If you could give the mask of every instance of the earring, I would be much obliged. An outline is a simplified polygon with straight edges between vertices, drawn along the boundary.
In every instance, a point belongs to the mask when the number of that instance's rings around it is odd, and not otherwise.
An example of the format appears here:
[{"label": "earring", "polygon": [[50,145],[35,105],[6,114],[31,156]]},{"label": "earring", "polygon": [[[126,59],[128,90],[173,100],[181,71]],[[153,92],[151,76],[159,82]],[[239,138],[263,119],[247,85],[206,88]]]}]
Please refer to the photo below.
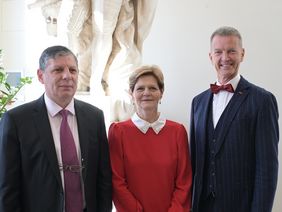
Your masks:
[{"label": "earring", "polygon": [[159,104],[161,104],[161,100],[159,100]]}]

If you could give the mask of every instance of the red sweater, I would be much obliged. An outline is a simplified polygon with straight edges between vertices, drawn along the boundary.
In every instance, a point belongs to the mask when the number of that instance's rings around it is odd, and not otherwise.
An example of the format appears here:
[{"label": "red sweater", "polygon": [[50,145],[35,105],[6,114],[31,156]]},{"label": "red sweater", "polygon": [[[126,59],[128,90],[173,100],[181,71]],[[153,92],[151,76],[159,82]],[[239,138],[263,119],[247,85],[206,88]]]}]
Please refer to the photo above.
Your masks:
[{"label": "red sweater", "polygon": [[111,161],[113,176],[112,175],[113,189],[113,199],[117,212],[185,212],[189,212],[191,205],[191,196],[192,172],[189,154],[187,133],[183,125],[167,120],[165,125],[158,135],[150,127],[145,135],[137,128],[131,120],[119,123],[114,123],[110,126],[109,133],[109,141]]}]

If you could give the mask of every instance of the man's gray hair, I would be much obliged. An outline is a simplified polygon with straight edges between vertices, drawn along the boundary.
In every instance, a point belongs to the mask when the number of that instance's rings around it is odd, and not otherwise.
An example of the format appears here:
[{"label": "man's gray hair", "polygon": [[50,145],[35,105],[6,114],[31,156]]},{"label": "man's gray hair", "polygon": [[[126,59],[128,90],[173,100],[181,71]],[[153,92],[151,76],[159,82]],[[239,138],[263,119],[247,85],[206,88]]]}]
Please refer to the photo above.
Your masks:
[{"label": "man's gray hair", "polygon": [[78,65],[77,57],[74,54],[71,50],[66,47],[62,46],[52,46],[47,48],[42,52],[42,53],[39,59],[39,68],[44,71],[46,68],[47,63],[49,59],[53,59],[57,57],[57,56],[61,56],[72,55],[74,58],[76,62],[76,65]]},{"label": "man's gray hair", "polygon": [[239,43],[242,48],[242,38],[240,32],[236,29],[232,27],[228,26],[223,26],[215,30],[212,34],[210,38],[210,43],[212,43],[213,38],[218,35],[219,36],[235,36],[239,39]]}]

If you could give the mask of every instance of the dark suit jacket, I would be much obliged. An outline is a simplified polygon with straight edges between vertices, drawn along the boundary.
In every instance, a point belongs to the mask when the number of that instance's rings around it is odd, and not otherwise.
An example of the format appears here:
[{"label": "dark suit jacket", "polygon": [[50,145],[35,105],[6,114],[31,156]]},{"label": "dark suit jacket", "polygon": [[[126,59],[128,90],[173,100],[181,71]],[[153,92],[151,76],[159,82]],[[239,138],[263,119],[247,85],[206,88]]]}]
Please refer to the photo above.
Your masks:
[{"label": "dark suit jacket", "polygon": [[[278,167],[278,142],[279,138],[278,115],[277,103],[275,97],[269,92],[250,83],[241,77],[240,81],[234,94],[229,103],[226,119],[222,121],[221,135],[217,138],[215,156],[216,202],[221,203],[217,206],[216,211],[221,212],[271,212],[277,183]],[[212,102],[212,94],[210,90],[206,90],[193,99],[191,111],[190,138],[193,175],[193,212],[198,212],[200,196],[203,189],[203,177],[205,163],[207,122],[209,106]]]},{"label": "dark suit jacket", "polygon": [[[64,197],[62,185],[55,148],[43,95],[41,98],[8,111],[2,118],[0,125],[0,212],[62,212],[64,205]],[[105,130],[104,117],[102,111],[92,105],[76,100],[74,104],[76,113],[81,151],[82,162],[85,167],[82,173],[84,184],[84,190],[87,212],[110,212],[112,207],[111,173],[107,139]]]}]

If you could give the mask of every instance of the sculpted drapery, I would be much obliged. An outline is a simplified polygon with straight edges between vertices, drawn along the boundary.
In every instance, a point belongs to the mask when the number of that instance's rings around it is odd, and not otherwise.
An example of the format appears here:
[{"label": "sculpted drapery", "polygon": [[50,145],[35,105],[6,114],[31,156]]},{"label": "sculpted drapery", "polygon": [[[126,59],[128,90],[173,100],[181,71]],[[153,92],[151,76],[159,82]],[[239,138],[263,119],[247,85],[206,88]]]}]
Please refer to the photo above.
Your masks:
[{"label": "sculpted drapery", "polygon": [[66,40],[69,47],[76,53],[78,57],[80,73],[78,90],[83,91],[89,91],[94,97],[105,95],[111,96],[112,109],[111,110],[111,121],[116,121],[123,120],[131,116],[133,109],[128,96],[128,77],[134,69],[142,64],[142,45],[150,30],[154,16],[158,0],[38,0],[29,7],[40,6],[47,23],[48,19],[56,18],[57,20],[53,27],[57,28],[57,32],[52,34]]}]

